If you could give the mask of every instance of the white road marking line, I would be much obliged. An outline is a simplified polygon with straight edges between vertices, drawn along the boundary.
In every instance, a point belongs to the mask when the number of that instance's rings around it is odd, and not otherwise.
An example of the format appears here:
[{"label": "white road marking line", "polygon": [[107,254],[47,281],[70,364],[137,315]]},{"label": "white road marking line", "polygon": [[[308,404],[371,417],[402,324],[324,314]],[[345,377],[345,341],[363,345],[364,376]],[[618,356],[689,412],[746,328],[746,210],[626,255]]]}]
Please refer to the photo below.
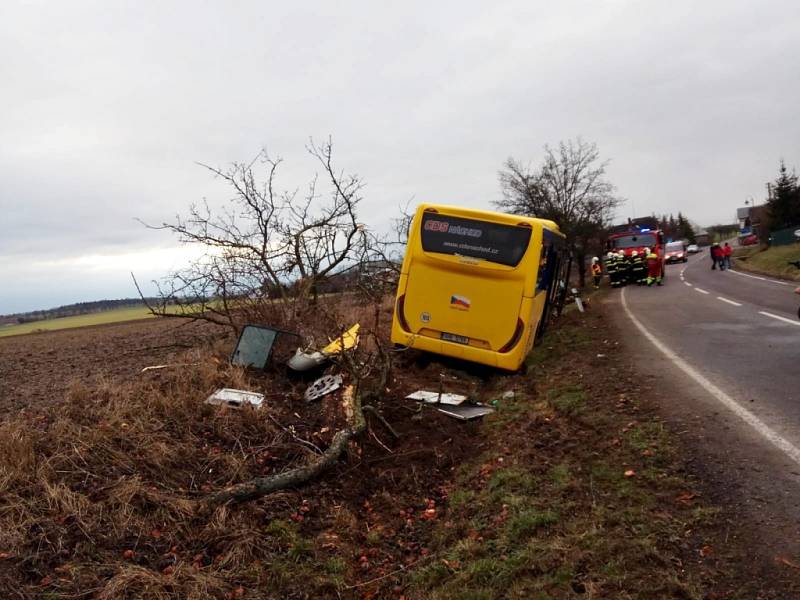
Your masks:
[{"label": "white road marking line", "polygon": [[719,300],[735,306],[740,307],[742,306],[742,304],[728,299],[720,296],[717,296],[718,301]]},{"label": "white road marking line", "polygon": [[777,280],[764,277],[747,274],[733,269],[728,269],[728,271],[738,275],[764,281],[786,286],[791,284]]},{"label": "white road marking line", "polygon": [[800,321],[797,321],[777,315],[767,312],[763,311],[759,311],[759,314],[770,317],[774,319],[780,320],[796,326],[800,326]]},{"label": "white road marking line", "polygon": [[703,294],[709,294],[709,292],[700,288],[695,287],[694,290]]},{"label": "white road marking line", "polygon": [[688,282],[684,281],[684,284],[687,286],[692,287],[692,284]]},{"label": "white road marking line", "polygon": [[800,465],[800,450],[786,439],[774,431],[750,411],[742,407],[738,403],[687,363],[651,333],[632,313],[628,307],[623,289],[621,295],[621,303],[627,315],[640,332],[677,367],[685,373],[701,386],[712,396],[756,431],[796,463]]}]

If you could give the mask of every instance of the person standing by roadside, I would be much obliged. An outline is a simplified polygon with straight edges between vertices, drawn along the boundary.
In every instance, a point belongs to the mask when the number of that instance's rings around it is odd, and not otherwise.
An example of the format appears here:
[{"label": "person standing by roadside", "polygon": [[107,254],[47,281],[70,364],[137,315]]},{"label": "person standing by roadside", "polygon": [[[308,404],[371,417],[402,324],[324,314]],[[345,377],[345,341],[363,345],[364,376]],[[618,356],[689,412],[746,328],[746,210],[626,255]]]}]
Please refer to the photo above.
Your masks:
[{"label": "person standing by roadside", "polygon": [[616,287],[616,273],[615,254],[612,252],[608,252],[605,262],[605,269],[609,279],[609,283],[611,287]]},{"label": "person standing by roadside", "polygon": [[647,273],[647,285],[652,286],[654,282],[660,287],[662,284],[662,265],[657,254],[651,251],[646,257]]},{"label": "person standing by roadside", "polygon": [[710,252],[712,263],[711,270],[716,270],[718,263],[720,259],[720,248],[718,243],[713,243],[710,248]]},{"label": "person standing by roadside", "polygon": [[602,275],[602,268],[600,265],[600,261],[598,257],[593,257],[592,260],[591,270],[594,282],[594,288],[598,290]]},{"label": "person standing by roadside", "polygon": [[632,251],[632,262],[631,266],[632,274],[632,278],[636,283],[638,285],[642,285],[646,282],[647,272],[647,268],[643,257],[649,253],[649,249],[645,249],[645,251],[640,255],[638,251]]},{"label": "person standing by roadside", "polygon": [[629,265],[628,261],[623,251],[617,253],[617,258],[618,280],[620,286],[624,287],[628,283]]},{"label": "person standing by roadside", "polygon": [[723,263],[725,268],[730,269],[731,267],[731,262],[732,248],[726,241],[722,250],[721,248],[722,253]]}]

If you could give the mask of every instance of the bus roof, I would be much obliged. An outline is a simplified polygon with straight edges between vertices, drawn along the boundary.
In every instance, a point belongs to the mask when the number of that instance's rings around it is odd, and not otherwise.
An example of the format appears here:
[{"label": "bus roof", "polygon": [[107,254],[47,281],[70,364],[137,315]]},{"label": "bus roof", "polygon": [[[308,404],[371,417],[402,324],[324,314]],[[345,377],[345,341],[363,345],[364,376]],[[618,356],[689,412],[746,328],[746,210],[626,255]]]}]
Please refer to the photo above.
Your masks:
[{"label": "bus roof", "polygon": [[539,225],[562,235],[557,224],[551,220],[505,213],[500,212],[449,205],[424,203],[418,206],[416,211],[421,212],[428,210],[440,212],[447,214],[480,220],[485,220],[514,225],[525,223],[532,225]]}]

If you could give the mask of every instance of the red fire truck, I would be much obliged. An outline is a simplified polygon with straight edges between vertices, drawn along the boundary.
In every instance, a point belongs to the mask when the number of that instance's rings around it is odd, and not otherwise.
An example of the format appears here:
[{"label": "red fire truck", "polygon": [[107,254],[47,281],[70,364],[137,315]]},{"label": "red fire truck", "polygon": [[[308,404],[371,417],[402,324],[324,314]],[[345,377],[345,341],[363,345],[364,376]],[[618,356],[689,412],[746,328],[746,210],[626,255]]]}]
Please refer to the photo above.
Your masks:
[{"label": "red fire truck", "polygon": [[636,219],[629,219],[627,223],[613,227],[609,231],[607,242],[607,251],[621,252],[626,256],[630,256],[635,250],[641,255],[646,247],[659,258],[662,280],[665,275],[665,244],[664,233],[659,228],[658,221],[650,216]]}]

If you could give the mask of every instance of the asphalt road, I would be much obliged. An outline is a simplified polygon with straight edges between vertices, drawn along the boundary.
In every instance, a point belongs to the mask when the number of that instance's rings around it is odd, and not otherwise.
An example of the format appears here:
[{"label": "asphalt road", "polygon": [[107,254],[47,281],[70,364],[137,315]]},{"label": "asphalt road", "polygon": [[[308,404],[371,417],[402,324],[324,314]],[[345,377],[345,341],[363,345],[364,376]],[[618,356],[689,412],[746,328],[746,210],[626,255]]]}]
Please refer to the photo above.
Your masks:
[{"label": "asphalt road", "polygon": [[[612,318],[623,333],[622,346],[626,360],[635,360],[655,391],[651,400],[680,437],[684,454],[704,491],[717,505],[725,507],[732,537],[740,537],[753,547],[754,564],[771,565],[782,556],[800,557],[800,320],[796,319],[800,296],[794,294],[795,285],[732,271],[711,270],[710,258],[704,253],[692,257],[687,264],[668,265],[663,287],[631,286],[605,294],[603,302],[610,304]],[[765,597],[798,598],[800,591],[793,588],[791,592]],[[779,589],[785,582],[775,582]]]},{"label": "asphalt road", "polygon": [[665,285],[660,288],[629,286],[624,291],[626,304],[630,312],[653,336],[725,394],[764,423],[770,429],[800,449],[800,320],[796,319],[800,296],[793,293],[794,285],[732,271],[711,270],[711,260],[704,254],[693,256],[689,263],[668,265]]}]

